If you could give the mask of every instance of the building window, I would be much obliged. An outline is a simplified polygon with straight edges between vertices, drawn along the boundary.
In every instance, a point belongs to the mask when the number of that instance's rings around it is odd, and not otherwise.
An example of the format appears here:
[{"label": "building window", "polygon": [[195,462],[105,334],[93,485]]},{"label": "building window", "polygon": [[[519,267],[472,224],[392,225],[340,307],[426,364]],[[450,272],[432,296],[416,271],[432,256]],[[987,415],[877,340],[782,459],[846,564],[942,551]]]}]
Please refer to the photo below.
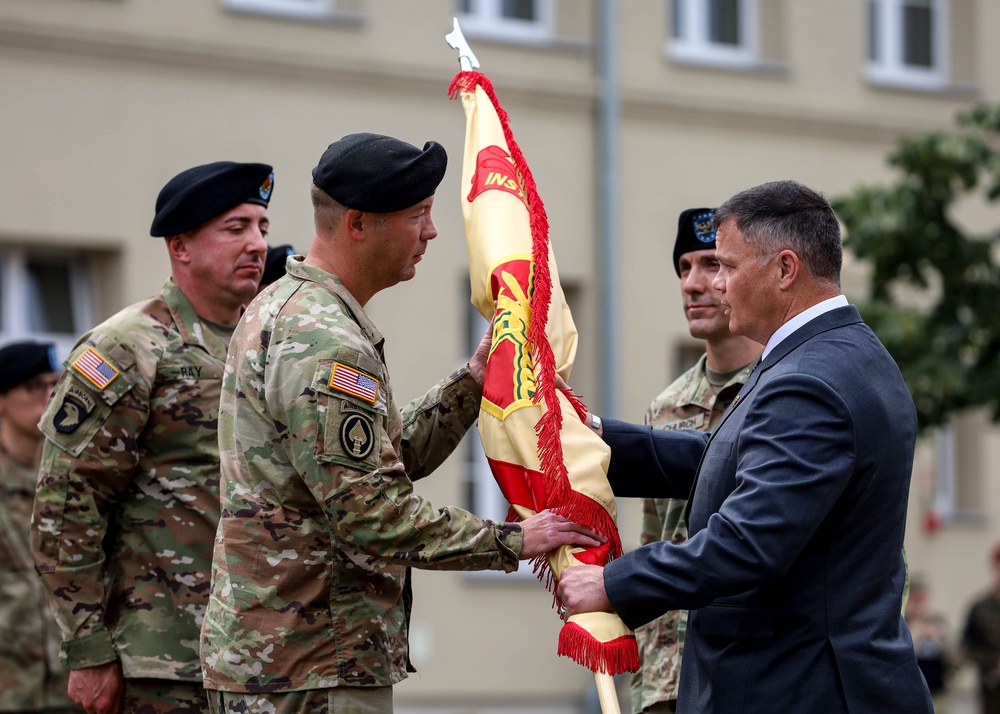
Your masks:
[{"label": "building window", "polygon": [[312,19],[325,19],[331,17],[334,13],[334,0],[223,0],[224,7],[237,11],[276,15],[295,18]]},{"label": "building window", "polygon": [[86,255],[70,252],[53,255],[51,251],[42,253],[20,248],[0,248],[0,342],[5,343],[16,340],[31,339],[55,342],[61,358],[67,356],[80,335],[92,326],[92,289],[89,265]]},{"label": "building window", "polygon": [[544,41],[550,39],[553,33],[553,0],[459,0],[459,21],[464,33],[469,35],[516,41]]},{"label": "building window", "polygon": [[868,46],[868,77],[877,82],[918,87],[936,87],[945,83],[947,71],[947,0],[868,0],[869,41]]},{"label": "building window", "polygon": [[936,455],[934,513],[935,519],[944,524],[983,525],[989,522],[989,515],[983,504],[987,503],[985,485],[982,475],[990,472],[982,452],[983,437],[990,430],[987,421],[981,414],[971,413],[956,416],[951,423],[938,429],[934,434]]},{"label": "building window", "polygon": [[670,40],[667,51],[674,59],[699,63],[726,65],[745,65],[757,62],[757,0],[670,0]]}]

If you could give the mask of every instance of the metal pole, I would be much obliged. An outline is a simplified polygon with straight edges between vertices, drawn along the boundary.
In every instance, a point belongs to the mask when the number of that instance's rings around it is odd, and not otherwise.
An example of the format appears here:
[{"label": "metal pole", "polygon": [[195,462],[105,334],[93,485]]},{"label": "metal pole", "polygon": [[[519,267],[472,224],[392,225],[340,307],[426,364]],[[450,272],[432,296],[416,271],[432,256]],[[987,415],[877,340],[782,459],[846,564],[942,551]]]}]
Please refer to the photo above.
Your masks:
[{"label": "metal pole", "polygon": [[599,262],[601,353],[600,373],[601,377],[600,393],[603,413],[613,417],[618,415],[619,365],[618,325],[620,312],[618,304],[619,286],[619,261],[617,233],[619,222],[619,141],[619,103],[617,31],[617,0],[599,0],[598,37],[599,96],[598,100],[599,166],[600,257]]}]

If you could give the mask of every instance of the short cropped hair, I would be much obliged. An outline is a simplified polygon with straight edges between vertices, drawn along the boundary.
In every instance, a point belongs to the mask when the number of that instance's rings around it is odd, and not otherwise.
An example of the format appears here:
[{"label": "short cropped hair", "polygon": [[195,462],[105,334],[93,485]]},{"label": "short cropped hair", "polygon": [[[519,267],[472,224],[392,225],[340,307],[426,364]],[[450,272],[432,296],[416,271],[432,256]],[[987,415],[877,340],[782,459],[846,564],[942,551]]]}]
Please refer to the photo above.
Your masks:
[{"label": "short cropped hair", "polygon": [[834,282],[839,288],[843,252],[839,222],[830,204],[821,194],[798,182],[787,180],[762,184],[737,193],[716,210],[714,222],[717,228],[731,218],[746,242],[755,248],[761,257],[769,257],[784,249],[794,251],[814,278]]},{"label": "short cropped hair", "polygon": [[[314,211],[314,222],[317,229],[329,232],[334,230],[348,208],[339,203],[313,183],[310,190],[310,196]],[[378,227],[384,227],[388,222],[387,214],[373,214]]]}]

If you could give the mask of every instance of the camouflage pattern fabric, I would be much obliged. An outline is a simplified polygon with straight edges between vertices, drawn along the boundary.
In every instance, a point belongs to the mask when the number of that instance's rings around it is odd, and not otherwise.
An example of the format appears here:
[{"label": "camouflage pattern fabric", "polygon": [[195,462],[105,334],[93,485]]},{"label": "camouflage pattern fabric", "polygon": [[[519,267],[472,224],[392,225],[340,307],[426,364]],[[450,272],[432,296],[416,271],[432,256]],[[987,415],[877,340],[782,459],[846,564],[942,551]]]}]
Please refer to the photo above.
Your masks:
[{"label": "camouflage pattern fabric", "polygon": [[[702,355],[697,364],[678,378],[652,402],[645,416],[645,423],[656,429],[671,430],[690,429],[706,432],[713,430],[752,372],[752,363],[733,376],[716,396],[710,385],[706,373],[707,355]],[[635,712],[642,712],[658,703],[677,699],[681,659],[688,611],[670,611],[636,631],[642,668],[632,676],[631,693],[632,707]],[[688,536],[684,517],[687,501],[683,499],[644,499],[640,545],[660,541],[684,542]]]},{"label": "camouflage pattern fabric", "polygon": [[458,508],[437,509],[414,493],[411,479],[428,474],[451,453],[478,414],[481,389],[464,367],[400,411],[395,402],[382,352],[383,338],[365,312],[335,276],[291,258],[287,274],[252,301],[234,335],[224,381],[220,420],[222,514],[216,543],[212,592],[201,636],[206,689],[255,693],[339,687],[385,687],[406,678],[409,665],[407,639],[410,600],[407,565],[436,570],[516,569],[523,538],[519,525],[488,522]]},{"label": "camouflage pattern fabric", "polygon": [[218,405],[227,345],[204,325],[178,287],[169,280],[159,296],[126,308],[84,336],[72,352],[39,427],[46,435],[34,509],[33,554],[63,635],[63,648],[71,668],[83,668],[121,659],[124,676],[196,681],[201,678],[198,654],[199,629],[208,597],[212,548],[218,517]]},{"label": "camouflage pattern fabric", "polygon": [[290,691],[265,695],[237,692],[210,691],[210,710],[212,714],[391,714],[393,710],[392,687],[336,687],[336,688]]},{"label": "camouflage pattern fabric", "polygon": [[35,573],[29,547],[29,532],[36,477],[36,471],[14,460],[0,446],[0,712],[64,710],[75,706],[66,694],[68,674],[59,660],[60,644],[59,631],[46,605],[42,587]]},{"label": "camouflage pattern fabric", "polygon": [[207,714],[211,711],[206,692],[199,682],[144,678],[130,678],[125,680],[125,688],[121,711],[125,714]]}]

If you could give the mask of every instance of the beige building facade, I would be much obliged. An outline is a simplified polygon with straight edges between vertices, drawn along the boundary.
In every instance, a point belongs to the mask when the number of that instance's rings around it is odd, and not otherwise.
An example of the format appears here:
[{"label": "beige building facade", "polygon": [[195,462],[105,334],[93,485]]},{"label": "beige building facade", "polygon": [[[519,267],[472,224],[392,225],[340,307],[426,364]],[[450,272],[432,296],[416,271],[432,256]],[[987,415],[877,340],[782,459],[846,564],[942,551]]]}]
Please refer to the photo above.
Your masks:
[{"label": "beige building facade", "polygon": [[[328,143],[356,130],[391,134],[419,145],[432,138],[446,147],[452,162],[435,201],[436,237],[416,279],[374,298],[370,311],[385,335],[397,395],[413,397],[465,359],[480,328],[471,317],[459,187],[465,116],[445,91],[459,64],[444,39],[456,15],[507,111],[545,202],[560,272],[580,331],[580,350],[572,384],[597,412],[639,421],[650,399],[675,377],[696,345],[687,335],[670,258],[678,213],[686,207],[718,204],[742,187],[792,177],[833,196],[891,177],[884,158],[899,136],[950,127],[955,113],[979,101],[1000,101],[1000,51],[994,41],[1000,7],[994,0],[849,0],[845,2],[793,2],[789,0],[472,0],[3,0],[0,4],[0,342],[32,335],[57,339],[64,355],[80,333],[123,306],[156,292],[170,271],[162,241],[148,236],[156,193],[169,178],[188,166],[217,160],[262,161],[276,167],[269,242],[307,250],[311,238],[310,171]],[[416,572],[412,657],[420,672],[395,689],[399,712],[584,711],[592,684],[589,672],[555,654],[559,624],[548,593],[531,577]],[[1000,431],[976,413],[922,444],[913,482],[907,543],[911,570],[925,575],[956,636],[969,600],[989,583],[986,554],[1000,535],[1000,484],[990,466],[1000,462]],[[495,517],[504,512],[469,444],[417,489],[438,505],[462,505]],[[622,502],[621,531],[629,548],[638,542],[639,504]],[[1000,224],[995,210],[973,205],[962,219],[979,226]],[[852,265],[844,282],[848,297],[862,295],[861,270]]]}]

